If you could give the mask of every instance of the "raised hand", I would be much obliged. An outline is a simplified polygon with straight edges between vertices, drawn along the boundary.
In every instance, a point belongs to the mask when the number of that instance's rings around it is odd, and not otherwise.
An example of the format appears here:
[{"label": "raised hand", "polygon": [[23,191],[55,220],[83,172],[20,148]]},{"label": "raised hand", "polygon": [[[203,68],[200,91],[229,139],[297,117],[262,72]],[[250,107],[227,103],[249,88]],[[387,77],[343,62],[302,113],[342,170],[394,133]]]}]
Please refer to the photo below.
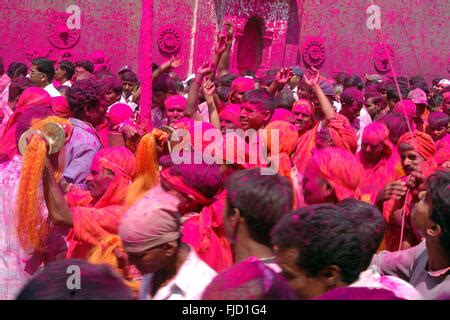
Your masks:
[{"label": "raised hand", "polygon": [[276,74],[275,79],[275,80],[278,84],[283,85],[285,84],[292,78],[293,74],[292,70],[289,68],[283,68]]},{"label": "raised hand", "polygon": [[217,39],[215,46],[215,53],[218,54],[222,54],[227,48],[227,42],[226,35],[220,34]]},{"label": "raised hand", "polygon": [[320,75],[319,71],[316,68],[312,67],[310,68],[312,69],[307,69],[304,75],[304,79],[305,83],[312,87],[319,85],[319,81]]},{"label": "raised hand", "polygon": [[233,39],[233,35],[234,27],[232,23],[230,22],[226,22],[224,25],[224,30],[226,34],[227,45],[231,43]]},{"label": "raised hand", "polygon": [[178,57],[180,56],[172,56],[169,60],[165,62],[161,65],[161,69],[166,70],[170,70],[176,68],[178,68],[181,64],[181,59]]},{"label": "raised hand", "polygon": [[196,76],[196,81],[199,80],[199,81],[203,80],[204,77],[212,72],[213,68],[213,66],[211,63],[207,62],[205,62],[204,64],[197,69]]},{"label": "raised hand", "polygon": [[391,199],[399,200],[400,199],[406,194],[407,188],[404,182],[399,181],[395,181],[385,186],[379,193],[377,197],[377,203],[382,203]]},{"label": "raised hand", "polygon": [[216,89],[214,82],[210,80],[205,78],[204,80],[203,78],[203,82],[202,86],[205,97],[208,96],[212,96],[214,93]]}]

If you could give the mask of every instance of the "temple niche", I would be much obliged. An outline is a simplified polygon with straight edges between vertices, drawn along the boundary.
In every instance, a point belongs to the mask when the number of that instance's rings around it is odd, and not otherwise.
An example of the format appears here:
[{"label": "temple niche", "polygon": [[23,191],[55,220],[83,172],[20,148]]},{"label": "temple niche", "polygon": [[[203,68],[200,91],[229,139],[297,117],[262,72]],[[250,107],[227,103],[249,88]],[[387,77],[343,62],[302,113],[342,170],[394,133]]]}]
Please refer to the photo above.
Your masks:
[{"label": "temple niche", "polygon": [[[235,41],[234,48],[231,59],[231,65],[232,71],[241,73],[246,71],[250,71],[259,75],[263,74],[267,70],[283,66],[296,65],[299,35],[299,28],[290,28],[288,31],[288,26],[299,25],[298,20],[295,24],[291,20],[298,19],[297,5],[297,1],[293,0],[269,0],[265,1],[259,0],[217,0],[216,3],[217,16],[219,20],[219,27],[224,21],[231,22],[234,26]],[[288,38],[288,33],[297,33],[289,36],[294,39],[293,48]]]}]

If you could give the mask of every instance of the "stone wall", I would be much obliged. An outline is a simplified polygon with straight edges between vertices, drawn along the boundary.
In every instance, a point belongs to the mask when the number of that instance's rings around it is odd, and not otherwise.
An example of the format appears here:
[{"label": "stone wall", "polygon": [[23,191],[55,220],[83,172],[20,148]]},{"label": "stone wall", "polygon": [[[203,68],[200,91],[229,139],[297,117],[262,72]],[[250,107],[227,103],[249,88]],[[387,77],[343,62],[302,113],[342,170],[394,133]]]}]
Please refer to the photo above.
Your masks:
[{"label": "stone wall", "polygon": [[[137,61],[139,30],[141,15],[141,1],[133,0],[110,0],[106,1],[86,0],[2,0],[0,11],[0,55],[4,60],[6,65],[15,60],[27,62],[35,56],[42,55],[52,57],[59,60],[64,53],[71,55],[75,60],[89,56],[96,50],[104,51],[105,55],[110,58],[110,63],[113,71],[117,71],[120,66],[126,64],[131,65],[133,69],[137,71]],[[64,15],[69,16],[71,14],[65,14],[66,8],[74,4],[78,6],[81,14],[80,29],[74,29],[64,36]]]}]

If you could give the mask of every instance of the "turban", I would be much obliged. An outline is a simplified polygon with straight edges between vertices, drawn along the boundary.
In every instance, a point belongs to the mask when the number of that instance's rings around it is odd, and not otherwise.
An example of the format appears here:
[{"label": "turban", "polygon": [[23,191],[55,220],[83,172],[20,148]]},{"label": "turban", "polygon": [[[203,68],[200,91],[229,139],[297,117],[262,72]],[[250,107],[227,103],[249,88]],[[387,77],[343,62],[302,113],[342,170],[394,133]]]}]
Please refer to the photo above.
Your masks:
[{"label": "turban", "polygon": [[357,136],[355,131],[353,127],[349,123],[347,119],[343,116],[337,114],[335,118],[329,121],[328,126],[329,133],[334,145],[339,148],[345,149],[355,154],[357,147]]},{"label": "turban", "polygon": [[360,181],[362,169],[355,156],[346,150],[332,147],[325,148],[315,152],[307,164],[307,170],[315,169],[316,172],[334,188],[337,199],[340,201],[346,198],[351,198],[355,197]]},{"label": "turban", "polygon": [[132,110],[127,104],[122,103],[119,103],[112,105],[108,112],[106,116],[109,120],[112,126],[115,126],[126,120],[130,119],[133,115],[133,111]]},{"label": "turban", "polygon": [[413,103],[418,104],[424,104],[428,105],[427,96],[425,92],[421,89],[420,88],[416,88],[408,93],[408,99],[410,99]]},{"label": "turban", "polygon": [[124,216],[119,227],[119,234],[122,240],[123,245],[126,251],[134,253],[139,253],[172,241],[178,240],[181,236],[179,229],[179,222],[176,215],[179,199],[175,196],[166,192],[159,184],[144,195],[145,196],[129,209]]},{"label": "turban", "polygon": [[393,111],[404,116],[406,112],[406,117],[410,120],[414,118],[416,115],[416,105],[410,100],[408,99],[404,99],[406,100],[400,101],[395,105],[395,106]]},{"label": "turban", "polygon": [[179,95],[174,95],[167,97],[164,103],[166,109],[167,108],[170,106],[180,106],[184,108],[185,108],[187,103],[187,99],[183,96]]},{"label": "turban", "polygon": [[232,96],[236,93],[243,93],[249,91],[254,90],[254,80],[251,78],[243,77],[239,77],[235,79],[234,79],[232,83],[231,84],[231,89],[228,96],[228,100],[230,100]]},{"label": "turban", "polygon": [[69,105],[67,99],[63,96],[57,96],[51,98],[53,102],[52,107],[53,112],[58,116],[66,118],[72,117],[72,113]]},{"label": "turban", "polygon": [[436,152],[435,145],[433,139],[429,135],[417,130],[412,133],[408,132],[406,133],[399,138],[397,145],[405,144],[409,145],[415,149],[424,160],[428,160],[434,156]]}]

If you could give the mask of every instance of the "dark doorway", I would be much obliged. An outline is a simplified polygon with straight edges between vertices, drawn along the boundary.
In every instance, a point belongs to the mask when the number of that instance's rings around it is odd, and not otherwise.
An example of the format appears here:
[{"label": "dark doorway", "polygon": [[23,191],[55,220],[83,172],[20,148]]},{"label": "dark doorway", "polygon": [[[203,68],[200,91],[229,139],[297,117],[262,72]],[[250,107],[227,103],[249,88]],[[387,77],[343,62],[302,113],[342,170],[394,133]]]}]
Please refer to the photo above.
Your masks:
[{"label": "dark doorway", "polygon": [[264,41],[263,43],[264,25],[264,19],[257,17],[251,17],[247,22],[243,30],[243,34],[239,40],[238,44],[237,55],[237,67],[240,73],[247,71],[252,71],[256,73],[260,66],[262,61],[262,56]]}]

